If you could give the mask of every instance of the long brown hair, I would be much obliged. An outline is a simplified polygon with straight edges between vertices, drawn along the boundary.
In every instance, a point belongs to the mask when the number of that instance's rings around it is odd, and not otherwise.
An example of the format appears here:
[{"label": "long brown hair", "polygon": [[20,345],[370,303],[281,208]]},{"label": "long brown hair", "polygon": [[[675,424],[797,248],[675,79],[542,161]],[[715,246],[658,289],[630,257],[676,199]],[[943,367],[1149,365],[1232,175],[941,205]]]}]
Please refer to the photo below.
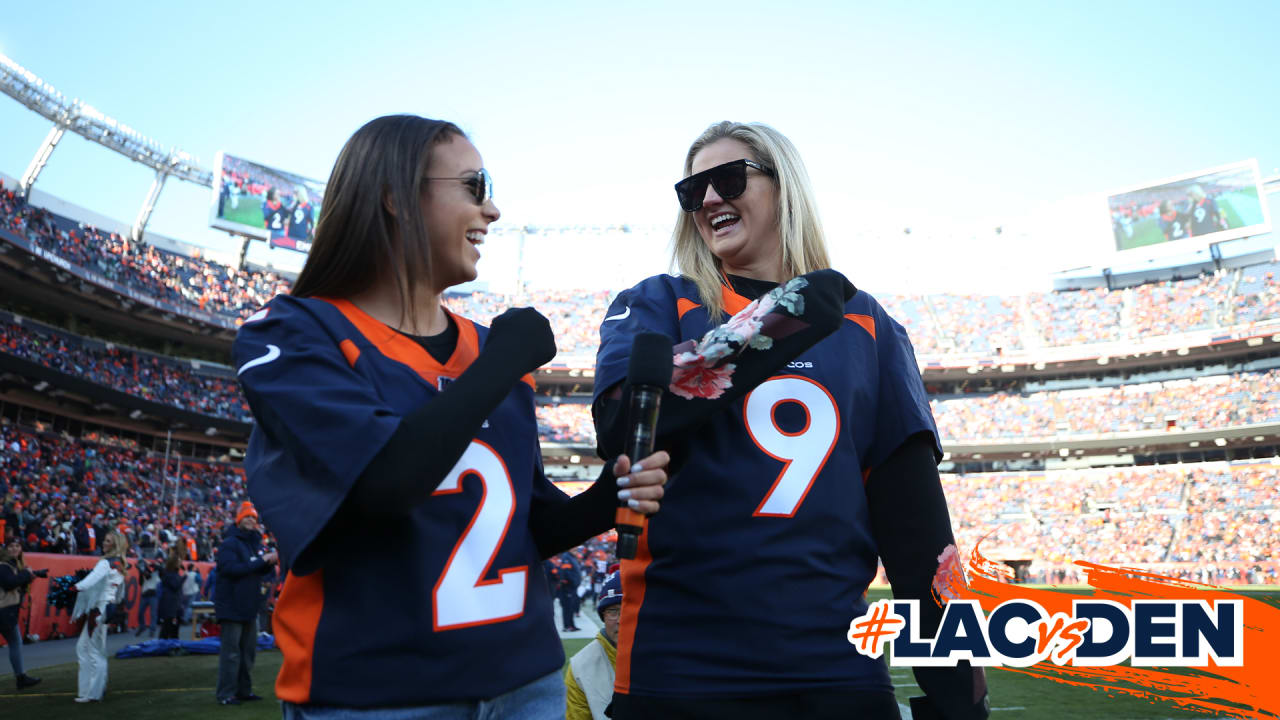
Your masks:
[{"label": "long brown hair", "polygon": [[310,254],[291,291],[297,297],[325,296],[345,298],[360,292],[379,281],[394,279],[405,318],[413,324],[417,282],[431,277],[429,238],[419,210],[425,178],[433,147],[464,134],[454,123],[411,115],[391,115],[374,119],[357,130],[342,148],[328,182]]}]

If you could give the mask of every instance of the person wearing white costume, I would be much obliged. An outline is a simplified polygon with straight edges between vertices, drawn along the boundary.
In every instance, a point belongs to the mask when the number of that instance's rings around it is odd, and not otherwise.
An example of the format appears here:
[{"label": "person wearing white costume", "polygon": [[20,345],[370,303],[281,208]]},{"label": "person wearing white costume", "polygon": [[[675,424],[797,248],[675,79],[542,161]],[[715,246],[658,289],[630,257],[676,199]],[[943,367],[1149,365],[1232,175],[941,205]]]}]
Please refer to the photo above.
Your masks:
[{"label": "person wearing white costume", "polygon": [[102,700],[107,679],[106,623],[105,616],[107,605],[123,601],[125,563],[124,556],[129,546],[127,538],[117,531],[112,531],[103,543],[104,556],[84,579],[75,584],[78,594],[72,617],[73,621],[84,618],[84,625],[76,645],[79,668],[77,702],[82,703]]}]

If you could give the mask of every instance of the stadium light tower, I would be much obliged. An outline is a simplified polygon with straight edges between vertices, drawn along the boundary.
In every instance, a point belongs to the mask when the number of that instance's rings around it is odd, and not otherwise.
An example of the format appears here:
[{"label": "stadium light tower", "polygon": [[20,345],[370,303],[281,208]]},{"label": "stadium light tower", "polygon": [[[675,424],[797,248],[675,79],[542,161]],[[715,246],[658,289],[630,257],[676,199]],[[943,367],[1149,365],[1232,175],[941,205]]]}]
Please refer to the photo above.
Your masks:
[{"label": "stadium light tower", "polygon": [[134,240],[141,237],[166,178],[171,175],[179,179],[212,188],[212,172],[202,167],[194,157],[175,148],[165,148],[149,137],[79,100],[71,102],[50,85],[6,56],[0,53],[0,90],[25,106],[51,121],[54,125],[36,153],[19,183],[19,192],[25,196],[47,163],[55,147],[68,130],[155,170],[156,177],[131,231]]}]

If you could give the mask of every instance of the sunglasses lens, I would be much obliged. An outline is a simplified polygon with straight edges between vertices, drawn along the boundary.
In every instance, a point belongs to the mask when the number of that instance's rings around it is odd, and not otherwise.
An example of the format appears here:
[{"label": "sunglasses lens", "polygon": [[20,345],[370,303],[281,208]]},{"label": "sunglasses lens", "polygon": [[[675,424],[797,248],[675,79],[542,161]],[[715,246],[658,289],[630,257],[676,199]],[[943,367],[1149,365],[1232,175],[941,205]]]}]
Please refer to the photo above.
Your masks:
[{"label": "sunglasses lens", "polygon": [[683,210],[687,212],[693,212],[701,208],[707,185],[708,179],[706,175],[699,174],[690,177],[676,184],[676,190],[679,202]]},{"label": "sunglasses lens", "polygon": [[694,212],[702,207],[708,183],[712,185],[722,199],[730,200],[741,196],[745,190],[747,182],[745,161],[740,160],[731,162],[691,176],[676,184],[676,191],[682,209],[687,212]]},{"label": "sunglasses lens", "polygon": [[742,195],[745,190],[747,181],[745,163],[739,162],[734,162],[714,169],[711,175],[711,181],[717,192],[724,199],[734,199]]},{"label": "sunglasses lens", "polygon": [[474,187],[475,199],[478,204],[482,204],[487,200],[491,199],[493,191],[492,179],[486,170],[482,168],[477,177],[477,181]]}]

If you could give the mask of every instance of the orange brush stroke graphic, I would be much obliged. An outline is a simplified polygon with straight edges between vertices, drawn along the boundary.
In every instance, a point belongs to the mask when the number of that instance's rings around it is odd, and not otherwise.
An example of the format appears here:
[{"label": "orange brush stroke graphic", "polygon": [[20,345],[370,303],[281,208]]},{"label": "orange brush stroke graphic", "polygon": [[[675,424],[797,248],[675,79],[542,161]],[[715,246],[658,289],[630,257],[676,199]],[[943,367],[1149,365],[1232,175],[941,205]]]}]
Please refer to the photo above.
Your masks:
[{"label": "orange brush stroke graphic", "polygon": [[[1243,600],[1243,633],[1244,664],[1236,667],[1219,666],[1210,658],[1206,667],[1166,669],[1128,666],[1089,667],[1061,666],[1046,661],[1026,668],[1004,667],[1000,669],[1067,684],[1134,696],[1154,702],[1166,701],[1184,709],[1245,718],[1280,718],[1280,639],[1280,608],[1213,586],[1192,583],[1136,569],[1116,568],[1080,561],[1074,563],[1084,569],[1092,592],[1077,594],[1010,584],[1011,571],[1006,565],[989,560],[980,553],[981,540],[969,559],[967,585],[957,553],[943,553],[934,585],[939,601],[958,598],[976,600],[988,614],[1003,601],[1022,599],[1039,603],[1051,619],[1057,612],[1071,617],[1073,599],[1112,600],[1127,605],[1134,599],[1186,600]],[[1041,628],[1042,643],[1060,629]],[[1061,636],[1077,640],[1070,625],[1061,630]]]}]

